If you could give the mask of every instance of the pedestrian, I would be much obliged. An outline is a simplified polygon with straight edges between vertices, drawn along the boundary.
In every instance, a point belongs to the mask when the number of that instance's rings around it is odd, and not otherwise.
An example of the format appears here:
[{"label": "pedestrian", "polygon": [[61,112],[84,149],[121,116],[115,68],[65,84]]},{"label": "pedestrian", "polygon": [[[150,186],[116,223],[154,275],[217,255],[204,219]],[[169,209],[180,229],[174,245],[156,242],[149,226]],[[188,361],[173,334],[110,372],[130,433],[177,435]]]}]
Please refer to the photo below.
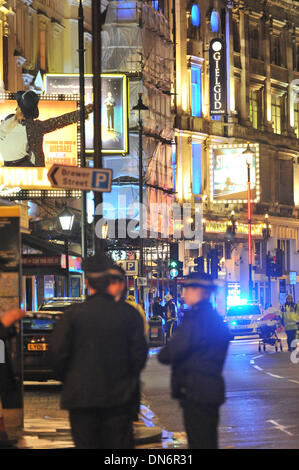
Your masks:
[{"label": "pedestrian", "polygon": [[69,410],[70,420],[74,442],[77,448],[84,449],[130,449],[134,448],[133,429],[133,421],[136,408],[136,391],[139,387],[140,375],[147,359],[147,349],[142,320],[137,311],[128,305],[125,313],[123,309],[123,303],[115,300],[119,294],[119,286],[123,279],[118,270],[114,268],[111,260],[107,257],[100,256],[86,259],[83,264],[89,296],[84,303],[73,305],[66,310],[62,318],[57,324],[51,338],[49,350],[49,358],[53,368],[63,382],[62,407]]},{"label": "pedestrian", "polygon": [[288,294],[286,298],[286,302],[282,305],[281,309],[280,314],[282,321],[283,326],[284,326],[287,337],[288,351],[292,351],[293,348],[292,343],[296,338],[296,335],[298,327],[297,322],[299,322],[299,312],[297,312],[297,305],[293,301],[292,295]]},{"label": "pedestrian", "polygon": [[[15,114],[8,116],[0,125],[0,161],[4,166],[15,167],[44,167],[46,163],[43,148],[43,143],[44,135],[79,121],[80,117],[80,112],[79,110],[42,121],[37,119],[39,116],[39,108],[38,110],[39,96],[33,90],[26,91],[17,91],[16,96],[17,106]],[[93,111],[93,105],[90,104],[85,107],[85,118]]]},{"label": "pedestrian", "polygon": [[145,334],[147,334],[148,330],[148,324],[146,318],[146,314],[141,304],[137,303],[135,299],[134,295],[128,295],[126,300],[129,305],[130,305],[138,311],[143,321],[144,325]]},{"label": "pedestrian", "polygon": [[166,303],[164,309],[165,309],[166,331],[167,332],[166,337],[167,340],[173,335],[177,326],[177,308],[175,303],[171,294],[167,294],[165,297]]},{"label": "pedestrian", "polygon": [[159,316],[163,318],[164,318],[164,309],[162,305],[161,304],[161,298],[159,297],[155,297],[154,302],[152,306],[152,312],[153,316]]},{"label": "pedestrian", "polygon": [[218,445],[217,431],[219,418],[219,410],[221,405],[225,400],[225,386],[222,373],[230,339],[230,335],[227,327],[210,302],[211,295],[216,287],[211,277],[204,273],[192,273],[184,279],[184,300],[189,309],[185,311],[181,324],[168,344],[160,351],[158,358],[161,363],[172,365],[172,396],[180,401],[183,412],[184,422],[190,449],[216,449]]},{"label": "pedestrian", "polygon": [[[0,319],[0,400],[3,408],[11,407],[12,400],[19,399],[20,392],[20,388],[14,374],[11,356],[8,348],[7,341],[16,335],[16,330],[14,326],[14,323],[22,319],[25,315],[25,311],[20,309],[11,309],[3,314]],[[4,438],[3,433],[0,432],[0,441]],[[2,417],[0,412],[0,428],[2,427],[1,424]]]}]

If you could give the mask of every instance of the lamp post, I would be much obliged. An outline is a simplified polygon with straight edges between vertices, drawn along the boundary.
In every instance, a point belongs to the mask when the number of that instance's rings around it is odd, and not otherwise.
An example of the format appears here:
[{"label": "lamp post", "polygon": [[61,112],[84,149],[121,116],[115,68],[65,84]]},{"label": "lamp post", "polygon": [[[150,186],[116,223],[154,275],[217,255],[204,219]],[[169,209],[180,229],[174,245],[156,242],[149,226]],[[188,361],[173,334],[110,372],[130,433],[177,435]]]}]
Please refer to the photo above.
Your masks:
[{"label": "lamp post", "polygon": [[243,154],[246,159],[247,169],[247,183],[248,187],[247,191],[248,209],[248,254],[249,276],[249,300],[252,300],[253,283],[252,280],[252,235],[251,231],[252,223],[252,218],[251,195],[251,178],[250,171],[253,160],[255,156],[255,151],[251,150],[249,141],[247,147]]},{"label": "lamp post", "polygon": [[70,286],[69,263],[69,242],[67,236],[67,235],[71,233],[73,226],[75,216],[74,215],[68,208],[64,208],[60,215],[58,217],[61,228],[64,234],[66,235],[64,239],[65,245],[66,267],[66,289],[67,297],[69,297],[70,293]]},{"label": "lamp post", "polygon": [[[133,110],[138,111],[139,142],[139,217],[140,221],[139,223],[140,253],[139,272],[139,276],[143,278],[144,272],[144,246],[143,231],[144,227],[143,206],[143,123],[141,117],[141,112],[150,109],[142,102],[142,93],[139,93],[138,103],[133,108]],[[140,295],[142,301],[144,298],[143,291],[143,286],[140,287]]]},{"label": "lamp post", "polygon": [[[269,222],[269,215],[267,214],[265,214],[265,218],[262,231],[264,240],[265,240],[266,244],[266,253],[268,253],[267,246],[267,242],[268,240],[271,236],[271,226]],[[271,307],[271,275],[268,271],[268,306]],[[267,254],[266,259],[268,259],[268,255]]]},{"label": "lamp post", "polygon": [[[83,4],[84,0],[79,0],[78,13],[78,43],[79,65],[79,79],[80,101],[80,159],[81,167],[86,167],[86,149],[85,126],[85,71],[84,58],[85,54],[84,41],[84,15]],[[86,191],[82,191],[81,208],[81,252],[82,258],[85,258],[87,253],[87,212]],[[83,287],[84,285],[84,272],[83,274]]]}]

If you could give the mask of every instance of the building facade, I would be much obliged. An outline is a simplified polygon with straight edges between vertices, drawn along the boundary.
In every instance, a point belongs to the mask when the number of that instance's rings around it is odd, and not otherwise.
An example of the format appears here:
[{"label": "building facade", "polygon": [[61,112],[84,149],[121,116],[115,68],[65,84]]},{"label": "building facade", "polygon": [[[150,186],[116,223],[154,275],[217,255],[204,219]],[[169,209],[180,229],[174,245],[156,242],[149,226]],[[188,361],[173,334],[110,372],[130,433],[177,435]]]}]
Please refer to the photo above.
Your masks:
[{"label": "building facade", "polygon": [[[239,282],[244,296],[248,296],[248,224],[246,186],[246,165],[241,168],[237,155],[241,158],[248,141],[255,154],[255,163],[251,169],[251,186],[255,188],[252,200],[253,267],[254,295],[265,307],[270,303],[269,288],[271,283],[271,304],[276,305],[285,298],[286,291],[294,291],[289,279],[289,273],[299,271],[298,242],[298,195],[299,109],[297,88],[298,82],[299,23],[297,2],[271,0],[262,2],[252,1],[185,1],[177,0],[175,4],[177,117],[176,122],[177,156],[177,194],[180,201],[202,202],[204,210],[204,243],[198,254],[206,256],[211,248],[218,248],[221,268],[219,275],[227,284]],[[221,91],[226,97],[226,111],[224,115],[211,114],[212,103],[210,78],[211,70],[210,56],[211,42],[219,38],[226,49],[225,68],[220,72],[226,76]],[[276,248],[281,248],[283,252],[283,276],[279,279],[273,278],[270,284],[266,275],[266,256],[269,251],[274,257]],[[229,240],[228,233],[232,217],[237,221],[236,234]],[[267,238],[263,229],[265,223],[271,225],[271,237]],[[184,253],[187,266],[190,254],[186,249]]]}]

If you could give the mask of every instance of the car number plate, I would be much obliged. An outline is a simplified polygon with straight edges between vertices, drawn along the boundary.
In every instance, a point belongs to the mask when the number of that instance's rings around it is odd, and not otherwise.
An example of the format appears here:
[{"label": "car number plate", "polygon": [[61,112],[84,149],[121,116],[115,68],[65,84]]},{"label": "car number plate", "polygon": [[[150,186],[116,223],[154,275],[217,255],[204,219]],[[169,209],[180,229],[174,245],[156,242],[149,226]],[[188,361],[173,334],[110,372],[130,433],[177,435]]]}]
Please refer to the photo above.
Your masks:
[{"label": "car number plate", "polygon": [[48,344],[44,344],[46,343],[42,344],[28,344],[27,347],[28,351],[47,351],[48,349]]}]

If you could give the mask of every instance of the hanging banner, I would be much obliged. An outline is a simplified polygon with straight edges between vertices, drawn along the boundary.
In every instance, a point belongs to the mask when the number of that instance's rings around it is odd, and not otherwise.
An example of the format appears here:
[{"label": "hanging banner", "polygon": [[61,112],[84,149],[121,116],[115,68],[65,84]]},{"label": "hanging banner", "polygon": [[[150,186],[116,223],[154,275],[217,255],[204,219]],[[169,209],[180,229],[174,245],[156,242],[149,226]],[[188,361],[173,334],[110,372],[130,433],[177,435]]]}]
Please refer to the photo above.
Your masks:
[{"label": "hanging banner", "polygon": [[[102,151],[104,154],[123,155],[128,153],[128,80],[125,74],[102,74],[102,110],[101,114],[102,124]],[[55,94],[79,94],[79,74],[46,74],[44,80],[46,93]],[[92,153],[94,149],[93,144],[94,138],[93,113],[85,125],[86,141],[86,149],[87,153]],[[85,74],[85,100],[86,104],[93,103],[93,76],[89,74]]]},{"label": "hanging banner", "polygon": [[211,41],[210,46],[209,56],[210,70],[210,116],[219,116],[227,114],[227,96],[226,73],[226,58],[225,43],[222,39],[216,38]]}]

